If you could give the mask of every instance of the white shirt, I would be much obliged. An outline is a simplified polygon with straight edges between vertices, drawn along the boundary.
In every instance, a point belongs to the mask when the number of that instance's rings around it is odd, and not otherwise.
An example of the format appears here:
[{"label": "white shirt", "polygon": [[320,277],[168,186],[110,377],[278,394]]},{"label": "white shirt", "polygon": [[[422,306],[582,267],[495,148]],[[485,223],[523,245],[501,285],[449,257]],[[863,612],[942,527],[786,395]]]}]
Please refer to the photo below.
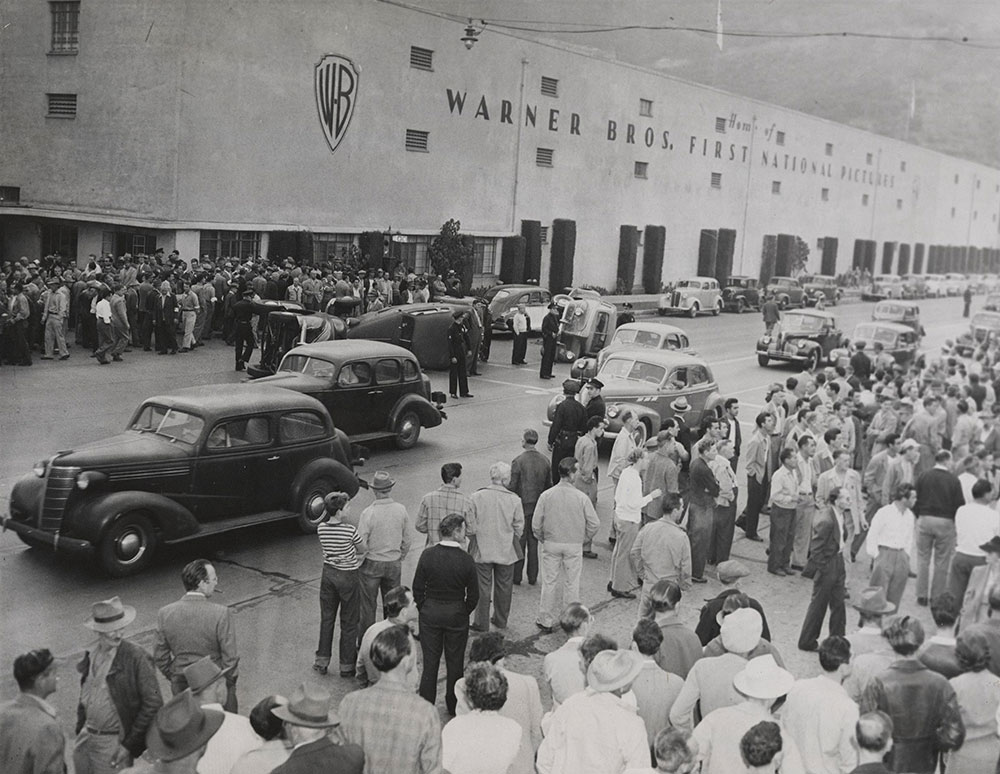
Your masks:
[{"label": "white shirt", "polygon": [[[209,741],[204,754],[197,765],[197,774],[230,774],[235,763],[246,753],[261,747],[263,741],[253,730],[247,717],[225,711],[223,723]],[[223,711],[222,704],[210,703],[203,707]]]},{"label": "white shirt", "polygon": [[973,503],[972,488],[978,479],[976,476],[968,472],[964,472],[957,477],[961,486],[965,503],[969,504]]},{"label": "white shirt", "polygon": [[1000,514],[993,508],[972,501],[957,510],[955,518],[956,530],[956,543],[955,550],[968,556],[981,557],[986,555],[978,546],[990,541],[992,537],[1000,534]]},{"label": "white shirt", "polygon": [[550,686],[553,702],[553,710],[561,703],[565,702],[570,696],[583,691],[586,687],[586,678],[583,672],[579,649],[584,640],[582,636],[570,637],[560,648],[545,655],[543,662],[543,674]]},{"label": "white shirt", "polygon": [[521,743],[522,729],[517,722],[494,711],[474,710],[468,714],[457,716],[445,725],[441,734],[442,766],[450,774],[506,774],[517,754]]},{"label": "white shirt", "polygon": [[869,555],[874,558],[878,556],[879,546],[909,551],[913,540],[915,518],[911,510],[907,507],[902,513],[895,503],[891,503],[877,510],[872,520],[866,541],[866,550]]},{"label": "white shirt", "polygon": [[513,331],[515,335],[522,334],[527,332],[527,319],[526,315],[519,312],[514,314],[512,321],[513,327]]},{"label": "white shirt", "polygon": [[583,692],[573,695],[552,714],[546,735],[539,749],[536,763],[538,774],[619,774],[629,768],[640,768],[649,764],[650,756],[645,726],[632,703],[610,693],[596,692],[589,688]]},{"label": "white shirt", "polygon": [[642,507],[649,503],[653,499],[651,494],[643,496],[642,491],[642,481],[639,473],[634,466],[629,466],[622,471],[615,492],[615,516],[624,522],[641,523]]},{"label": "white shirt", "polygon": [[[701,774],[736,774],[747,771],[740,748],[740,741],[747,731],[761,721],[778,722],[766,709],[752,702],[745,701],[734,706],[720,708],[708,714],[694,730],[693,737],[699,746],[699,759],[703,762]],[[805,770],[796,745],[786,730],[782,727],[782,774],[804,774]]]},{"label": "white shirt", "polygon": [[95,306],[95,313],[98,318],[107,324],[110,324],[112,315],[110,304],[107,298],[105,298],[98,301]]},{"label": "white shirt", "polygon": [[781,713],[784,728],[796,743],[806,770],[811,774],[846,774],[858,766],[858,754],[853,744],[859,708],[839,683],[824,674],[810,679],[798,680],[789,692]]}]

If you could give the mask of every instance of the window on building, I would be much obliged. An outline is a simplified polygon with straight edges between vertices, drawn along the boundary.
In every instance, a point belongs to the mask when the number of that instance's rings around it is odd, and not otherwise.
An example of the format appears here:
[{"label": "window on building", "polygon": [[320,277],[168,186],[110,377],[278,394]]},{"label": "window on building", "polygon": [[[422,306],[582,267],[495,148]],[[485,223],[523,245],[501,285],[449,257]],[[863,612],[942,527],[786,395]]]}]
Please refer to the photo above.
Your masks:
[{"label": "window on building", "polygon": [[772,194],[781,194],[781,181],[772,181]]},{"label": "window on building", "polygon": [[903,207],[903,201],[902,199],[898,199],[897,198],[896,203],[897,210],[901,210]]},{"label": "window on building", "polygon": [[77,255],[78,230],[76,226],[48,223],[44,223],[40,226],[41,246],[42,255],[49,255],[58,254],[63,257],[75,260]]},{"label": "window on building", "polygon": [[408,268],[412,268],[415,273],[419,274],[429,272],[431,268],[428,256],[428,251],[432,238],[431,236],[410,236],[404,235],[399,238],[406,241],[393,241],[393,254]]},{"label": "window on building", "polygon": [[75,118],[77,114],[77,94],[55,93],[49,93],[47,96],[47,116],[58,118]]},{"label": "window on building", "polygon": [[869,202],[869,193],[868,195],[867,193],[862,195],[862,204],[863,206],[867,206]]},{"label": "window on building", "polygon": [[867,153],[866,156],[866,164],[868,165],[872,165],[873,161],[873,154],[871,153]]},{"label": "window on building", "polygon": [[715,122],[715,128],[716,132],[722,133],[726,132],[727,119],[724,117],[716,117]]},{"label": "window on building", "polygon": [[428,152],[429,131],[407,129],[405,135],[405,147],[407,151],[420,152]]},{"label": "window on building", "polygon": [[77,53],[79,49],[79,20],[80,2],[50,2],[52,29],[50,53],[62,54],[71,53]]},{"label": "window on building", "polygon": [[432,50],[416,46],[411,46],[410,51],[410,68],[431,71],[433,70],[433,52]]},{"label": "window on building", "polygon": [[711,173],[710,182],[711,188],[717,189],[721,189],[722,175],[721,173],[713,172]]},{"label": "window on building", "polygon": [[833,143],[825,143],[825,156],[833,156],[834,147]]},{"label": "window on building", "polygon": [[474,243],[473,274],[491,275],[496,273],[496,264],[497,244],[499,240],[496,238],[475,237]]},{"label": "window on building", "polygon": [[906,167],[907,165],[905,160],[904,160],[900,162],[900,169],[901,173],[906,171]]},{"label": "window on building", "polygon": [[200,240],[199,255],[208,255],[211,259],[223,258],[237,258],[241,259],[252,258],[260,253],[260,232],[252,231],[205,230],[200,232]]},{"label": "window on building", "polygon": [[634,176],[637,178],[647,179],[648,175],[648,162],[635,161],[634,166]]},{"label": "window on building", "polygon": [[350,250],[356,243],[356,235],[344,233],[314,233],[313,238],[313,263],[318,264],[326,262],[332,263],[336,260],[343,260],[347,258]]},{"label": "window on building", "polygon": [[640,116],[647,117],[652,117],[653,104],[652,100],[644,99],[640,98],[639,103],[639,110]]},{"label": "window on building", "polygon": [[776,131],[776,144],[782,147],[785,143],[785,133],[782,131]]},{"label": "window on building", "polygon": [[829,188],[822,188],[821,191],[821,200],[824,201],[829,201]]},{"label": "window on building", "polygon": [[20,203],[20,188],[12,186],[0,186],[0,204],[4,204],[8,205]]},{"label": "window on building", "polygon": [[558,87],[559,83],[558,79],[542,76],[541,79],[540,90],[542,95],[552,97],[558,97]]},{"label": "window on building", "polygon": [[540,240],[541,244],[548,244],[549,226],[540,226]]},{"label": "window on building", "polygon": [[536,148],[536,165],[543,167],[553,167],[553,162],[554,150],[546,148]]}]

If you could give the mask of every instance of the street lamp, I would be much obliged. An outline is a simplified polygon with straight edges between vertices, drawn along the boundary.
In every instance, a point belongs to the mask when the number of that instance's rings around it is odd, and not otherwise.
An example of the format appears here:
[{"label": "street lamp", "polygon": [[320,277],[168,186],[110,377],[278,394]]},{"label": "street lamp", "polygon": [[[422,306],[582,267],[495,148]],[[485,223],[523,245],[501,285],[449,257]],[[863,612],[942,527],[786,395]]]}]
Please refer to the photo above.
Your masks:
[{"label": "street lamp", "polygon": [[[464,44],[467,50],[471,50],[477,41],[481,31],[476,29],[473,25],[472,19],[470,18],[465,29],[465,33],[461,40]],[[482,25],[486,23],[481,21]]]}]

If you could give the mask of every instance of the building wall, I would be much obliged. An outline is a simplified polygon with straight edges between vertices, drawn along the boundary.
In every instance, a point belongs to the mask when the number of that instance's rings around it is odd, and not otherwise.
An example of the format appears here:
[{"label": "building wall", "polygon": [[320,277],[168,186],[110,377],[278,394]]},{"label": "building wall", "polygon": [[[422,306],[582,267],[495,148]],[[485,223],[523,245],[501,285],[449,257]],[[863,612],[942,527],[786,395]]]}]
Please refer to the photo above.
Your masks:
[{"label": "building wall", "polygon": [[[521,219],[577,221],[576,282],[614,287],[620,224],[666,226],[665,281],[695,273],[700,229],[731,228],[737,231],[734,271],[756,274],[765,234],[799,234],[811,248],[810,269],[819,269],[818,238],[839,238],[838,272],[850,268],[854,239],[895,242],[998,247],[999,171],[844,126],[573,51],[486,31],[470,52],[459,41],[464,26],[375,0],[213,3],[127,0],[110,4],[82,3],[80,55],[48,57],[49,23],[47,3],[22,3],[11,9],[11,22],[32,33],[12,37],[0,51],[0,130],[26,151],[0,156],[0,185],[21,185],[23,202],[39,212],[181,229],[174,241],[183,254],[196,254],[198,228],[348,232],[391,229],[405,233],[434,233],[447,218],[457,218],[468,233],[499,236],[520,232]],[[333,153],[321,130],[314,90],[314,68],[325,54],[341,54],[360,67],[351,122]],[[45,92],[78,92],[80,113],[75,120],[45,119]],[[429,132],[428,153],[407,152],[403,145],[407,128]],[[409,67],[411,44],[434,50],[432,72]],[[541,76],[558,79],[558,97],[540,94]],[[553,150],[552,167],[536,165],[538,147]],[[634,176],[636,161],[649,164],[646,180]],[[640,116],[640,99],[652,101],[652,116]],[[548,247],[543,247],[543,283],[547,277]],[[712,172],[722,175],[719,188],[711,187]],[[160,245],[171,249],[169,231]]]}]

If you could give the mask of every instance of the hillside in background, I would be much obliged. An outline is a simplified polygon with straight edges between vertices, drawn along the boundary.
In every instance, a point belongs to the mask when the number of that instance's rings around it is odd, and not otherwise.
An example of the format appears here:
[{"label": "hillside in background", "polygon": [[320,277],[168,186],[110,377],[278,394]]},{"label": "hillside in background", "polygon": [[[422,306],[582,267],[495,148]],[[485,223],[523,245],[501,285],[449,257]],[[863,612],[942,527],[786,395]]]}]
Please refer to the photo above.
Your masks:
[{"label": "hillside in background", "polygon": [[[725,36],[721,53],[715,44],[716,2],[711,0],[415,0],[410,4],[459,18],[487,19],[484,34],[503,33],[570,44],[688,80],[790,108],[1000,168],[1000,4],[992,0],[934,0],[723,0],[724,31],[761,33],[760,37]],[[566,31],[620,25],[699,27],[710,32],[636,29],[580,34]],[[825,35],[842,32],[889,35],[893,40]],[[968,38],[968,44],[904,39],[910,37]]]}]

